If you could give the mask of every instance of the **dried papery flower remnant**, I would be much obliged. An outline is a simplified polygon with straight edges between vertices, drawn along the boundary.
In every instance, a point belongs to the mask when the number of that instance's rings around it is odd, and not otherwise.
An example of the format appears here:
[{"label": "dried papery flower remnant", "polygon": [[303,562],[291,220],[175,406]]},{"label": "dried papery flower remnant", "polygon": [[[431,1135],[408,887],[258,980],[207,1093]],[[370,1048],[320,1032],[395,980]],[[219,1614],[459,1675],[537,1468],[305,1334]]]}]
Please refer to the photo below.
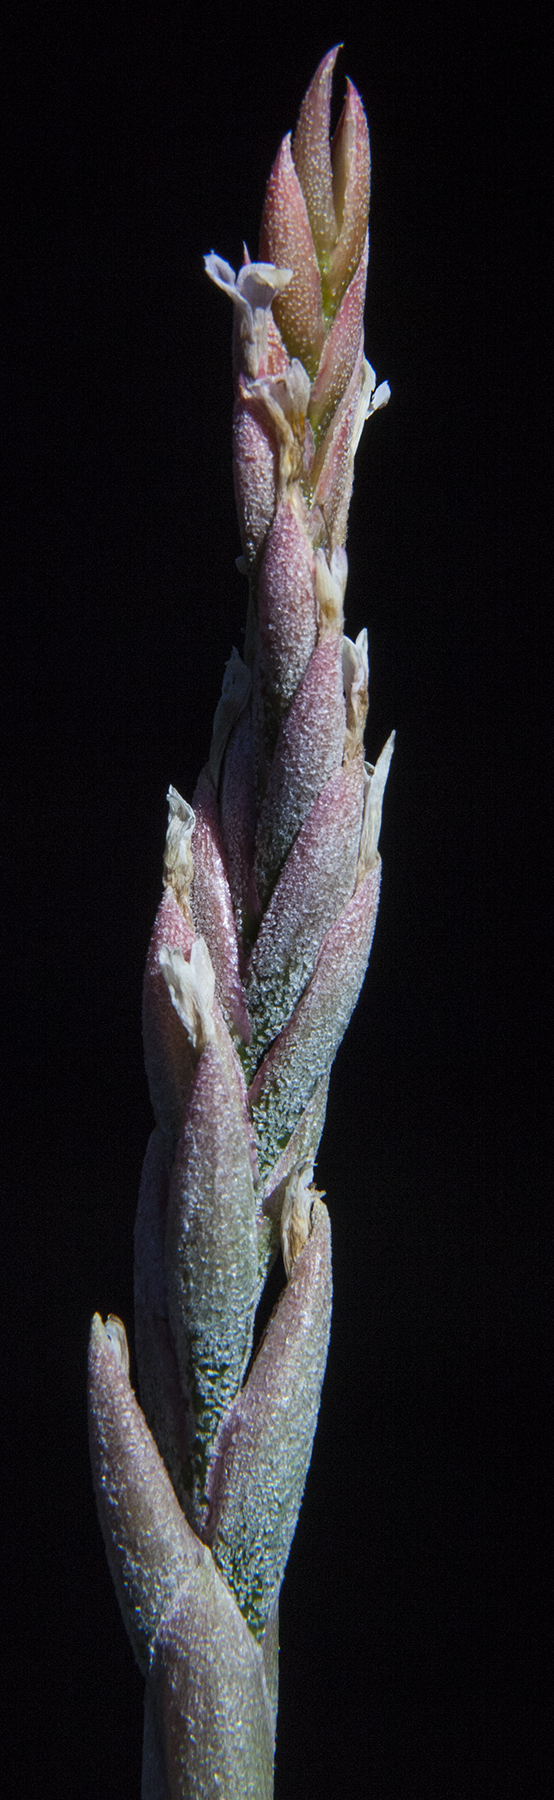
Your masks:
[{"label": "dried papery flower remnant", "polygon": [[[332,1062],[360,992],[375,926],[380,886],[379,829],[393,733],[373,766],[363,758],[369,684],[367,632],[345,636],[346,532],[356,450],[365,420],[389,399],[364,355],[363,330],[370,176],[369,140],[363,106],[351,82],[333,140],[328,129],[336,48],[324,58],[305,96],[294,136],[284,138],[268,181],[257,262],[245,251],[238,274],[214,251],[206,259],[207,274],[231,301],[233,314],[233,463],[242,560],[249,591],[244,650],[227,663],[206,761],[190,804],[171,786],[161,897],[143,981],[145,1058],[155,1123],[144,1166],[135,1233],[135,1338],[141,1408],[130,1386],[126,1332],[117,1318],[93,1321],[90,1354],[90,1441],[99,1514],[120,1606],[147,1685],[142,1800],[248,1800],[271,1796],[277,1693],[278,1597],[309,1465],[328,1347],[332,1293],[330,1220],[314,1176]],[[281,1251],[285,1284],[260,1342],[255,1315],[269,1269]]]}]

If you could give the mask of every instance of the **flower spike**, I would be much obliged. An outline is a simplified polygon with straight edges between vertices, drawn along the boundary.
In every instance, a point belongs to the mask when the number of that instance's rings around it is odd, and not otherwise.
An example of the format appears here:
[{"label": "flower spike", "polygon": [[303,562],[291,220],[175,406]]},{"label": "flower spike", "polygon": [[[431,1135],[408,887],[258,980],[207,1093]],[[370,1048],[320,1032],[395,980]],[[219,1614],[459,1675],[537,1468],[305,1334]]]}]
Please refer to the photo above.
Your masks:
[{"label": "flower spike", "polygon": [[[310,1460],[328,1348],[332,1294],[330,1217],[314,1175],[333,1060],[361,990],[376,922],[381,872],[378,842],[394,732],[373,767],[363,752],[370,684],[367,631],[344,635],[348,561],[345,547],[356,450],[366,420],[390,397],[364,355],[363,324],[368,254],[369,137],[361,99],[349,80],[339,125],[330,141],[331,94],[338,46],[319,65],[302,104],[296,130],[284,137],[270,173],[263,209],[258,262],[246,250],[238,273],[213,251],[204,260],[209,279],[231,300],[233,312],[233,479],[248,601],[243,652],[230,655],[192,805],[171,785],[162,892],[149,949],[142,996],[145,1060],[155,1123],[144,1163],[135,1231],[135,1340],[142,1410],[130,1386],[127,1338],[120,1319],[93,1320],[89,1364],[90,1446],[98,1511],[118,1600],[146,1686],[142,1800],[271,1800],[277,1695],[279,1595]],[[284,1284],[261,1339],[257,1311],[271,1266],[279,1258]]]}]

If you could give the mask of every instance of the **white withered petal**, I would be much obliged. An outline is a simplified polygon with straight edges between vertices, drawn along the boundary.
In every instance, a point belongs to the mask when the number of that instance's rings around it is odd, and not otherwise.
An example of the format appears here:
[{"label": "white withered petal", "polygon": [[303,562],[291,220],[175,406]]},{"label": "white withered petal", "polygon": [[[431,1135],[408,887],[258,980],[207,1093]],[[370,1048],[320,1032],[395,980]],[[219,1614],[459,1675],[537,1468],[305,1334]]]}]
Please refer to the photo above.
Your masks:
[{"label": "white withered petal", "polygon": [[281,498],[291,483],[309,472],[313,458],[313,437],[307,417],[311,388],[309,377],[299,359],[293,358],[285,374],[275,379],[261,378],[251,383],[248,392],[249,397],[262,403],[275,430],[279,446],[279,494]]},{"label": "white withered petal", "polygon": [[216,708],[214,718],[209,759],[209,769],[214,787],[217,791],[221,766],[231,730],[247,703],[251,687],[251,673],[234,647],[231,656],[225,667],[221,696]]},{"label": "white withered petal", "polygon": [[383,799],[395,742],[394,730],[390,735],[374,767],[366,762],[364,769],[366,788],[358,867],[358,885],[377,860],[379,839],[381,826]]},{"label": "white withered petal", "polygon": [[355,642],[344,635],[342,648],[343,662],[343,674],[346,699],[354,702],[360,690],[368,685],[369,677],[368,644],[367,628],[363,628]]},{"label": "white withered petal", "polygon": [[368,708],[369,667],[367,631],[365,627],[358,635],[355,643],[345,636],[342,642],[342,658],[347,724],[344,756],[346,762],[357,756],[362,748],[364,731]]},{"label": "white withered petal", "polygon": [[313,1182],[313,1160],[309,1160],[295,1169],[286,1187],[281,1217],[281,1245],[286,1274],[290,1278],[294,1265],[310,1234],[312,1210],[315,1198],[323,1199],[323,1193],[315,1189]]},{"label": "white withered petal", "polygon": [[187,1032],[193,1047],[199,1054],[215,1034],[213,1007],[215,987],[215,976],[208,949],[203,938],[197,938],[191,948],[190,963],[186,962],[181,950],[162,945],[159,955],[159,961],[176,1011]]},{"label": "white withered petal", "polygon": [[270,263],[244,263],[237,276],[229,264],[213,252],[204,258],[206,272],[212,281],[231,298],[240,316],[240,335],[245,371],[249,377],[256,377],[262,360],[267,352],[267,314],[275,295],[286,287],[292,278],[292,270],[285,268],[278,269]]},{"label": "white withered petal", "polygon": [[319,610],[320,632],[330,629],[341,631],[344,620],[343,605],[348,573],[348,563],[346,553],[342,546],[338,546],[333,552],[330,565],[323,549],[317,550],[315,555],[316,573],[316,594]]},{"label": "white withered petal", "polygon": [[387,404],[391,396],[391,391],[388,381],[384,381],[376,388],[376,373],[364,356],[363,367],[362,386],[357,409],[352,441],[352,455],[354,456],[359,444],[365,422],[373,413]]},{"label": "white withered petal", "polygon": [[169,805],[167,834],[164,853],[163,872],[164,887],[173,887],[176,898],[182,909],[189,915],[189,909],[187,903],[194,870],[191,842],[195,821],[194,811],[171,784],[167,796]]}]

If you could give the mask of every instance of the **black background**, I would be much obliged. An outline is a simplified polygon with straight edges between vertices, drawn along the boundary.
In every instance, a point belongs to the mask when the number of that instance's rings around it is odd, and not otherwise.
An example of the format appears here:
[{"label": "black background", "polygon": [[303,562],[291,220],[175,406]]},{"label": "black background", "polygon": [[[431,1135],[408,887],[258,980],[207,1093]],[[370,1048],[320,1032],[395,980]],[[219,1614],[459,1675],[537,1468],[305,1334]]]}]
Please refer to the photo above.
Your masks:
[{"label": "black background", "polygon": [[123,1800],[140,1794],[142,1684],[117,1613],[91,1497],[84,1406],[86,1342],[92,1309],[119,1312],[132,1335],[132,1228],[141,1163],[151,1124],[139,1035],[142,968],[159,893],[168,781],[189,798],[206,752],[225,659],[242,641],[244,607],[230,469],[230,308],[203,276],[202,253],[213,247],[237,267],[243,236],[254,255],[265,180],[318,60],[335,40],[368,109],[374,160],[366,351],[393,400],[369,425],[359,453],[349,539],[348,632],[368,624],[372,672],[367,747],[374,759],[393,725],[398,739],[384,807],[382,903],[366,986],[336,1065],[318,1172],[332,1211],[336,1295],[331,1349],[312,1468],[283,1591],[276,1800],[370,1794],[373,1800],[522,1800],[549,1793],[545,1588],[541,1544],[545,1415],[544,1361],[552,1274],[537,1196],[543,1063],[530,1077],[522,1010],[536,962],[529,917],[527,844],[537,750],[531,750],[541,659],[533,634],[542,515],[533,472],[523,476],[540,342],[528,253],[536,228],[536,88],[543,55],[532,10],[395,4],[225,9],[135,8],[116,3],[25,12],[8,58],[9,328],[6,359],[9,523],[18,561],[5,624],[11,661],[2,714],[8,737],[7,816],[13,816],[4,969],[10,1015],[5,1092],[14,1174],[6,1185],[3,1286],[8,1583],[16,1603],[3,1633],[13,1697],[3,1757],[11,1796],[45,1791]]}]

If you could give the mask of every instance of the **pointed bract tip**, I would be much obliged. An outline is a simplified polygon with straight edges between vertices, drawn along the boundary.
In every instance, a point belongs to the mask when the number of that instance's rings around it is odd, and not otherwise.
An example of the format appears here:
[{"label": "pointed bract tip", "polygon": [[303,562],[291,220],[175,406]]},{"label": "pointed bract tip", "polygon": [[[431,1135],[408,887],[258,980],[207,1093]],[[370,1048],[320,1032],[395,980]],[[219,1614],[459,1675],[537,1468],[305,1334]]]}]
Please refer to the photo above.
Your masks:
[{"label": "pointed bract tip", "polygon": [[335,46],[322,60],[308,88],[302,103],[292,145],[292,156],[305,201],[317,258],[321,269],[326,267],[337,238],[337,222],[335,214],[329,133],[333,72],[339,46]]},{"label": "pointed bract tip", "polygon": [[89,1355],[93,1355],[96,1351],[101,1349],[105,1342],[105,1330],[103,1321],[100,1314],[95,1312],[92,1318],[89,1337]]},{"label": "pointed bract tip", "polygon": [[123,1322],[115,1315],[108,1314],[105,1325],[101,1316],[97,1311],[92,1317],[89,1341],[89,1353],[93,1358],[98,1353],[103,1353],[107,1350],[114,1356],[115,1360],[126,1376],[129,1377],[130,1363],[127,1336]]},{"label": "pointed bract tip", "polygon": [[322,75],[329,67],[334,71],[335,62],[340,51],[344,46],[342,39],[326,53],[320,62],[310,85],[312,85],[316,80],[321,79]]}]

